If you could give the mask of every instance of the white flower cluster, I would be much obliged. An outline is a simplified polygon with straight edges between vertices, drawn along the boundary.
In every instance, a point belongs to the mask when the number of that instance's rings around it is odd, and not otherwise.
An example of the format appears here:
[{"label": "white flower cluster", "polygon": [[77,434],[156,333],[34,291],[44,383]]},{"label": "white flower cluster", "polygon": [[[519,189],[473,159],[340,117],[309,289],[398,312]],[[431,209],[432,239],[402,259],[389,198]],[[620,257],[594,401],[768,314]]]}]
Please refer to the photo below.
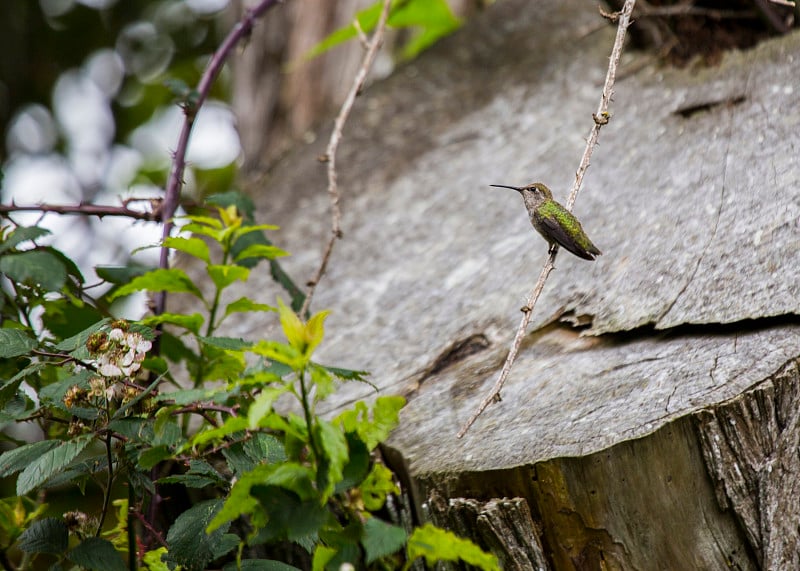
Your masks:
[{"label": "white flower cluster", "polygon": [[98,355],[95,361],[98,373],[107,378],[115,378],[124,376],[130,378],[139,370],[147,352],[153,347],[151,341],[144,339],[140,333],[125,331],[120,328],[114,328],[108,333],[107,340],[98,347]]}]

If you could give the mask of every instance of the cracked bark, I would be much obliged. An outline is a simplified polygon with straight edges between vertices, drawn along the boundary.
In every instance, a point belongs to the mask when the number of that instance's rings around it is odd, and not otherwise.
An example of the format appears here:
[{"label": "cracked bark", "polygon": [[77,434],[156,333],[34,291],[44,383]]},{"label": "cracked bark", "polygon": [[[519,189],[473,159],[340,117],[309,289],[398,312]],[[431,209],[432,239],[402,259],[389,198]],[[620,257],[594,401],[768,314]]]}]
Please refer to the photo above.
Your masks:
[{"label": "cracked bark", "polygon": [[763,569],[800,569],[800,543],[798,539],[798,522],[800,518],[800,459],[797,454],[800,443],[800,394],[797,387],[800,380],[797,361],[792,361],[772,378],[723,406],[696,414],[696,421],[705,460],[714,483],[718,502],[724,508],[731,508],[745,531],[747,538]]}]

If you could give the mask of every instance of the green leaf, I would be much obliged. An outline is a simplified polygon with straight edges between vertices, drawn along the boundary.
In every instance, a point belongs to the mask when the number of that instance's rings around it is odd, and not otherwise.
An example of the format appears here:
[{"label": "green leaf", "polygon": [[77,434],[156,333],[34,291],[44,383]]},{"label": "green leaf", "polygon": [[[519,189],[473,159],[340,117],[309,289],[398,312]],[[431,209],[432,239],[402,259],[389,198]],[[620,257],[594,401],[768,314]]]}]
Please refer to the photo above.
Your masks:
[{"label": "green leaf", "polygon": [[268,311],[277,311],[277,308],[268,305],[255,302],[246,297],[243,297],[230,303],[226,306],[225,314],[226,316],[236,312],[245,312]]},{"label": "green leaf", "polygon": [[203,488],[210,485],[228,486],[228,480],[216,471],[211,465],[204,461],[200,460],[191,460],[189,464],[189,470],[184,474],[170,476],[160,479],[158,483],[167,483],[180,484],[189,488]]},{"label": "green leaf", "polygon": [[137,265],[127,265],[125,266],[96,266],[95,271],[98,277],[110,283],[118,285],[129,283],[133,278],[143,275],[154,268]]},{"label": "green leaf", "polygon": [[345,435],[348,447],[348,462],[344,467],[342,473],[342,480],[335,485],[334,493],[341,493],[346,492],[350,489],[361,485],[368,474],[371,460],[370,453],[366,445],[355,433],[350,432]]},{"label": "green leaf", "polygon": [[66,281],[67,271],[61,260],[51,252],[39,250],[30,250],[20,253],[6,254],[0,257],[0,271],[13,281],[33,285],[39,285],[47,291],[59,291]]},{"label": "green leaf", "polygon": [[353,370],[323,365],[317,365],[324,368],[333,375],[343,380],[354,381],[370,384],[365,378],[371,374],[369,371],[357,370]]},{"label": "green leaf", "polygon": [[207,268],[207,273],[219,291],[225,289],[236,281],[245,281],[248,279],[250,270],[242,266],[230,265],[209,265]]},{"label": "green leaf", "polygon": [[49,450],[31,462],[20,474],[17,481],[17,495],[24,495],[46,482],[51,477],[65,469],[88,445],[93,435],[84,435],[65,442],[60,442],[58,447]]},{"label": "green leaf", "polygon": [[45,440],[24,445],[12,450],[0,454],[0,477],[4,477],[22,470],[42,455],[52,450],[58,446],[60,442],[53,440]]},{"label": "green leaf", "polygon": [[429,47],[441,38],[452,33],[460,26],[460,22],[451,12],[446,0],[411,0],[397,4],[397,9],[392,11],[389,18],[388,25],[392,27],[402,28],[411,27],[421,27],[422,31],[414,36],[403,49],[403,57],[407,59],[412,58]]},{"label": "green leaf", "polygon": [[143,561],[149,571],[170,571],[169,566],[162,561],[162,556],[167,553],[167,547],[161,547],[157,549],[148,551],[143,555]]},{"label": "green leaf", "polygon": [[200,432],[194,436],[191,442],[191,447],[202,446],[210,442],[214,442],[232,434],[246,430],[248,427],[248,420],[243,417],[229,417],[221,426]]},{"label": "green leaf", "polygon": [[376,462],[367,477],[359,487],[366,509],[373,512],[382,508],[386,500],[387,494],[399,494],[400,490],[394,482],[394,477],[391,471],[385,466]]},{"label": "green leaf", "polygon": [[66,525],[61,519],[50,517],[35,522],[19,536],[17,546],[19,549],[28,553],[46,553],[60,555],[67,549],[68,543],[68,530]]},{"label": "green leaf", "polygon": [[265,388],[256,398],[250,406],[248,410],[248,423],[250,430],[255,430],[260,426],[260,422],[268,415],[272,413],[272,409],[273,405],[277,399],[288,391],[290,387]]},{"label": "green leaf", "polygon": [[157,269],[135,278],[129,283],[121,287],[108,297],[112,300],[139,291],[159,292],[164,291],[174,293],[189,293],[202,300],[203,296],[201,292],[189,277],[183,270],[173,268],[171,269]]},{"label": "green leaf", "polygon": [[337,553],[336,548],[328,547],[321,543],[319,543],[315,549],[312,564],[312,571],[325,571],[328,564],[334,557]]},{"label": "green leaf", "polygon": [[207,203],[213,205],[226,208],[232,205],[236,207],[246,220],[250,222],[254,221],[255,205],[252,199],[248,196],[238,191],[233,190],[226,192],[218,193],[210,195],[205,199]]},{"label": "green leaf", "polygon": [[3,253],[15,247],[19,244],[24,242],[33,240],[51,233],[49,230],[35,226],[27,227],[20,226],[12,232],[11,232],[6,240],[0,243],[0,253]]},{"label": "green leaf", "polygon": [[268,359],[286,365],[294,370],[298,370],[302,368],[304,361],[301,354],[292,346],[274,341],[260,341],[250,348],[251,351]]},{"label": "green leaf", "polygon": [[90,335],[100,330],[110,323],[110,319],[104,319],[95,323],[78,333],[69,338],[62,341],[55,346],[56,350],[61,351],[72,352],[81,347],[85,347],[87,341]]},{"label": "green leaf", "polygon": [[278,257],[287,256],[287,252],[273,245],[257,244],[251,244],[238,253],[233,260],[237,262],[249,258],[259,258],[271,260]]},{"label": "green leaf", "polygon": [[203,316],[199,313],[194,313],[190,315],[169,313],[164,313],[159,315],[147,317],[141,320],[141,323],[154,328],[161,324],[165,323],[184,328],[193,333],[198,334],[205,320]]},{"label": "green leaf", "polygon": [[319,458],[317,479],[323,499],[327,500],[333,492],[335,485],[343,479],[343,470],[349,458],[347,441],[341,430],[323,419],[319,419],[313,426],[316,440],[321,446],[321,453],[324,458]]},{"label": "green leaf", "polygon": [[282,487],[267,485],[257,485],[252,488],[251,493],[259,502],[262,508],[268,515],[268,521],[264,531],[266,536],[270,539],[296,541],[301,540],[318,533],[329,516],[327,509],[319,503],[319,499],[315,498],[303,501],[294,493]]},{"label": "green leaf", "polygon": [[314,314],[308,321],[305,327],[305,333],[306,343],[305,353],[310,356],[318,345],[321,343],[324,335],[324,322],[330,311],[326,310]]},{"label": "green leaf", "polygon": [[203,344],[225,350],[230,351],[242,351],[250,348],[253,344],[240,338],[222,337],[210,337],[198,336],[198,338]]},{"label": "green leaf", "polygon": [[144,451],[139,455],[138,464],[139,467],[145,470],[149,470],[160,462],[172,456],[172,453],[169,447],[165,445],[157,445]]},{"label": "green leaf", "polygon": [[38,346],[38,342],[26,332],[21,330],[4,328],[0,330],[0,358],[11,358],[26,354]]},{"label": "green leaf", "polygon": [[305,328],[303,323],[296,313],[289,308],[278,297],[278,307],[280,322],[285,336],[292,347],[302,354],[304,352],[306,344],[304,339]]},{"label": "green leaf", "polygon": [[287,460],[283,444],[276,436],[259,432],[245,442],[243,446],[244,453],[253,461],[253,465],[261,463],[272,463],[283,462]]},{"label": "green leaf", "polygon": [[222,500],[214,499],[197,504],[179,516],[167,534],[168,553],[166,559],[170,562],[181,565],[188,571],[205,569],[207,564],[214,559],[226,533],[229,525],[224,523],[208,535],[205,530],[223,506]]},{"label": "green leaf", "polygon": [[469,540],[460,538],[451,532],[436,527],[431,524],[426,524],[421,527],[415,528],[408,541],[407,550],[409,563],[419,557],[424,557],[427,565],[432,565],[438,561],[447,561],[456,562],[461,560],[470,565],[475,566],[485,571],[500,571],[500,567],[495,556],[485,552]]},{"label": "green leaf", "polygon": [[237,567],[236,562],[232,562],[227,564],[223,567],[223,571],[300,571],[300,569],[291,565],[276,560],[256,559],[249,559],[241,561],[241,567]]},{"label": "green leaf", "polygon": [[373,450],[377,445],[386,440],[391,432],[399,423],[399,412],[405,404],[405,398],[398,396],[383,396],[377,398],[373,405],[372,419],[367,406],[363,401],[356,402],[353,409],[344,411],[337,416],[334,421],[342,426],[345,432],[356,432],[367,445],[369,450]]},{"label": "green leaf", "polygon": [[372,517],[365,522],[364,527],[364,535],[361,542],[366,554],[366,563],[369,564],[376,560],[399,551],[405,544],[407,540],[407,535],[404,529],[398,526],[392,525],[385,522],[376,517]]},{"label": "green leaf", "polygon": [[91,537],[84,540],[68,554],[68,558],[75,564],[92,571],[126,571],[127,567],[123,561],[120,555],[109,541],[95,537]]},{"label": "green leaf", "polygon": [[[181,220],[188,220],[195,223],[206,226],[216,229],[222,229],[222,222],[215,218],[209,216],[195,215],[188,215],[178,218]],[[185,225],[181,229],[186,230]]]}]

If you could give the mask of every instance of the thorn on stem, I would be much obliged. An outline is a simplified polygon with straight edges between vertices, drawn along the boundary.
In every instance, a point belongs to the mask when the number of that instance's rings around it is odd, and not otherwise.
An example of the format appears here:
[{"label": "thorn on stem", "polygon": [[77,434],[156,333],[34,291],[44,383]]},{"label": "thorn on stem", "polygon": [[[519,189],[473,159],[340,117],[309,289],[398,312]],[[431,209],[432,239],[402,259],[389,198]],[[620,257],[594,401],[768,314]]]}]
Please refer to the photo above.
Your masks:
[{"label": "thorn on stem", "polygon": [[598,10],[601,16],[606,19],[613,23],[617,23],[621,12],[609,12],[605,11],[601,5],[598,5]]},{"label": "thorn on stem", "polygon": [[498,403],[502,401],[502,398],[500,392],[497,392],[494,396],[493,394],[492,401],[494,403]]},{"label": "thorn on stem", "polygon": [[357,18],[355,18],[353,22],[353,26],[355,29],[361,44],[364,49],[369,49],[369,43],[368,39]]},{"label": "thorn on stem", "polygon": [[329,162],[330,160],[330,158],[328,154],[322,154],[317,157],[318,162],[325,163]]}]

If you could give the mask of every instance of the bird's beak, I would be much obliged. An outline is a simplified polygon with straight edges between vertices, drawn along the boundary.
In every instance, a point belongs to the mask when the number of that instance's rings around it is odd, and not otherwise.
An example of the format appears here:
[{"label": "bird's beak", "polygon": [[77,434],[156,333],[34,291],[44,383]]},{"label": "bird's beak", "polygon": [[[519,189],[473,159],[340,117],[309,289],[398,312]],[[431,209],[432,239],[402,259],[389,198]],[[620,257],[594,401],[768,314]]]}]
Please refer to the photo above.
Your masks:
[{"label": "bird's beak", "polygon": [[492,184],[488,186],[506,188],[515,190],[519,192],[520,192],[524,191],[522,187],[518,187],[505,185]]}]

